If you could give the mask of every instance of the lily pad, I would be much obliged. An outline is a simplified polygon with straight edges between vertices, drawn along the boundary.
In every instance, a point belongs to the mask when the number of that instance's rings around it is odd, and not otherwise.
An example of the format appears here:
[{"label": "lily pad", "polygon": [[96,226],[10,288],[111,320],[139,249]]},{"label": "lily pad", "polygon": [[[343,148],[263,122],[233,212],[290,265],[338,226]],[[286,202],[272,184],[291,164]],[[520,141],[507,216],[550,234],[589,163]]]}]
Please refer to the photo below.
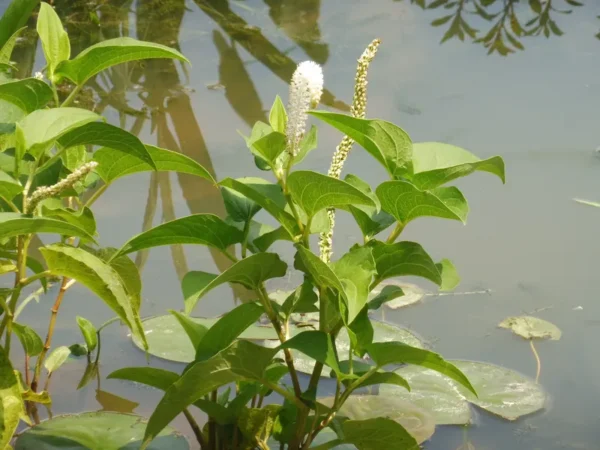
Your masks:
[{"label": "lily pad", "polygon": [[384,303],[384,306],[391,309],[397,309],[414,304],[422,300],[427,292],[415,284],[398,282],[390,282],[386,283],[385,281],[380,284],[381,288],[379,287],[371,291],[377,295],[380,291],[377,289],[382,289],[387,285],[392,285],[400,287],[403,291],[403,295],[391,301]]},{"label": "lily pad", "polygon": [[[398,341],[417,348],[424,348],[423,341],[409,330],[392,324],[378,321],[371,321],[374,331],[374,337],[373,342],[379,342]],[[297,370],[304,373],[311,374],[315,365],[315,360],[296,350],[292,350],[292,354],[294,358],[294,363]],[[338,353],[340,359],[347,359],[350,347],[350,341],[346,330],[344,327],[340,332],[336,341],[336,345]],[[303,325],[305,326],[290,325],[290,335],[293,336],[307,329],[314,329]],[[278,347],[279,341],[265,341],[265,345],[272,347]],[[317,330],[319,326],[317,322],[307,322]],[[325,375],[326,371],[322,373]]]},{"label": "lily pad", "polygon": [[[429,439],[434,433],[436,424],[434,419],[427,411],[412,403],[403,399],[394,396],[372,395],[354,395],[349,397],[337,414],[347,417],[352,420],[366,420],[379,417],[385,417],[394,420],[403,426],[415,439],[419,444]],[[332,406],[333,402],[333,397],[326,397],[318,401],[327,406]]]},{"label": "lily pad", "polygon": [[469,403],[474,404],[487,411],[512,421],[543,409],[546,401],[546,395],[543,389],[531,379],[509,369],[486,363],[457,360],[452,362],[468,377],[478,394],[478,398],[452,380],[435,371],[419,366],[405,366],[395,372],[405,378],[411,387],[411,391],[391,385],[380,385],[380,395],[397,398],[411,402],[426,410],[431,414],[438,425],[457,424],[467,424],[471,422],[472,415]]},{"label": "lily pad", "polygon": [[562,334],[561,330],[555,325],[545,320],[536,317],[528,316],[518,316],[514,317],[509,317],[503,320],[498,326],[510,330],[514,333],[526,339],[543,339],[558,340],[561,338]]},{"label": "lily pad", "polygon": [[[45,421],[25,431],[20,435],[15,444],[15,450],[66,450],[130,450],[139,449],[142,443],[147,422],[140,416],[110,412],[89,412],[80,414],[58,416],[50,420]],[[189,450],[189,445],[186,438],[167,426],[146,449],[151,450]]]},{"label": "lily pad", "polygon": [[[154,317],[147,319],[142,322],[149,348],[149,353],[154,356],[168,360],[177,362],[188,363],[194,360],[195,356],[195,350],[186,333],[177,320],[172,314]],[[262,326],[257,324],[252,326],[245,331],[240,337],[245,339],[254,340],[277,339],[277,335],[271,326]],[[199,318],[191,318],[196,322],[209,328],[217,322],[219,318]],[[137,347],[143,350],[142,342],[133,335],[132,340]]]}]

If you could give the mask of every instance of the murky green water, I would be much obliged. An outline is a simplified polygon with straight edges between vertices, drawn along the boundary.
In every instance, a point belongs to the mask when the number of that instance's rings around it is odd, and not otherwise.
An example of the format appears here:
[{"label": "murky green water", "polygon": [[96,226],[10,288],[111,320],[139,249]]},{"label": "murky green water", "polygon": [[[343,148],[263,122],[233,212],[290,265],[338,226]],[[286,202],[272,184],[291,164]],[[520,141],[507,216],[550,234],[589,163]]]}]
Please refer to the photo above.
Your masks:
[{"label": "murky green water", "polygon": [[[436,140],[457,144],[485,157],[500,154],[506,159],[508,182],[504,187],[491,177],[477,176],[460,182],[473,210],[467,227],[449,221],[423,220],[406,230],[406,238],[420,241],[436,258],[452,258],[463,278],[459,291],[490,290],[489,294],[430,297],[423,304],[386,314],[387,320],[413,327],[447,357],[490,361],[534,376],[536,366],[527,344],[495,326],[504,317],[528,312],[553,322],[563,329],[563,340],[538,344],[543,366],[541,381],[553,398],[546,411],[513,423],[504,423],[482,412],[468,434],[476,450],[600,449],[600,366],[596,344],[600,339],[598,272],[600,211],[573,202],[574,196],[600,201],[600,159],[593,151],[600,143],[598,108],[600,101],[600,32],[599,7],[591,0],[579,7],[555,0],[541,5],[547,16],[548,35],[521,37],[516,44],[505,37],[497,49],[525,47],[505,57],[471,41],[470,27],[483,37],[501,19],[509,30],[513,15],[522,26],[534,16],[527,2],[496,1],[488,10],[501,13],[488,21],[474,13],[473,1],[466,0],[427,10],[408,1],[230,0],[184,0],[92,1],[55,0],[56,8],[70,33],[74,53],[104,38],[128,35],[176,47],[192,60],[192,68],[168,61],[150,61],[140,66],[119,67],[92,82],[86,104],[140,136],[143,141],[182,152],[212,169],[218,178],[248,176],[257,172],[236,129],[245,131],[257,120],[264,120],[275,93],[286,95],[287,83],[297,63],[308,58],[323,64],[327,89],[324,104],[342,109],[351,98],[355,60],[374,36],[384,41],[370,73],[369,115],[392,120],[405,128],[415,141]],[[152,174],[119,179],[96,206],[101,245],[120,246],[126,239],[151,225],[195,212],[223,213],[219,193],[201,180],[184,175]],[[73,391],[85,369],[84,361],[68,364],[53,381],[53,414],[101,409],[131,411],[148,416],[161,395],[155,391],[103,378],[118,367],[146,364],[144,356],[131,345],[123,328],[113,324],[104,335],[101,377],[80,391]],[[136,258],[143,267],[145,316],[164,313],[167,308],[181,308],[180,278],[190,269],[213,271],[228,266],[228,261],[199,247],[157,249]],[[60,312],[54,345],[69,345],[80,340],[74,316],[81,314],[98,324],[112,316],[107,307],[82,287],[76,287],[69,292]],[[357,147],[346,165],[346,171],[358,173],[374,185],[385,177],[378,165]],[[209,316],[226,311],[242,293],[223,287],[211,293],[195,311]],[[325,171],[340,135],[322,126],[320,149],[310,155],[304,166]],[[24,75],[43,67],[41,47],[24,41],[16,54]],[[462,444],[462,429],[439,427],[427,450],[453,450]],[[45,334],[53,292],[23,316]],[[335,239],[339,249],[359,236],[355,226],[341,218]],[[451,30],[457,34],[439,45],[459,14],[468,24]],[[432,28],[431,21],[450,15],[446,23]],[[184,420],[174,424],[187,434],[191,434]],[[0,0],[0,13],[9,1]],[[152,364],[169,366],[153,359]]]}]

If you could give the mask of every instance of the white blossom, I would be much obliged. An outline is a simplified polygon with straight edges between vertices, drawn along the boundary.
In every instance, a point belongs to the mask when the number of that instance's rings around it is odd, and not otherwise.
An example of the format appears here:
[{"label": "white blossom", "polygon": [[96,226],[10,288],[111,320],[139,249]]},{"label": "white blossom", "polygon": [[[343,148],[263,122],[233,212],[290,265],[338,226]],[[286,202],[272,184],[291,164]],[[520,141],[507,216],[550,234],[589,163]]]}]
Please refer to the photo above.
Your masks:
[{"label": "white blossom", "polygon": [[312,61],[306,61],[299,64],[293,75],[290,86],[288,105],[288,119],[286,132],[288,143],[288,151],[293,155],[297,154],[299,143],[305,132],[308,117],[307,113],[310,108],[315,106],[319,103],[323,90],[323,73],[321,67],[316,63]]},{"label": "white blossom", "polygon": [[35,72],[35,73],[34,77],[39,80],[43,80],[44,78],[44,76],[42,72],[39,71]]}]

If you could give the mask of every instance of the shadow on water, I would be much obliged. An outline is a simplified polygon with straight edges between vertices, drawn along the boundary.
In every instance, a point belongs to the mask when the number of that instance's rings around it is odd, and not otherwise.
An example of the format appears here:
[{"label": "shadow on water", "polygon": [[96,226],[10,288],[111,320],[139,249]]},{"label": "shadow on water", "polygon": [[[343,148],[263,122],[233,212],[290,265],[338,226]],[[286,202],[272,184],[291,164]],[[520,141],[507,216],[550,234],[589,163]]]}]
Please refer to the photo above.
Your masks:
[{"label": "shadow on water", "polygon": [[[329,41],[322,24],[332,22],[341,8],[316,0],[266,0],[262,1],[186,0],[89,1],[55,0],[54,4],[70,35],[73,55],[102,40],[127,35],[177,48],[202,54],[193,69],[167,59],[119,65],[93,78],[78,99],[79,105],[107,115],[146,142],[181,153],[199,162],[218,178],[231,174],[218,172],[233,155],[226,153],[229,142],[214,138],[215,132],[233,133],[235,125],[214,129],[213,111],[226,105],[225,117],[241,127],[251,127],[257,120],[266,121],[272,96],[264,94],[266,86],[289,81],[298,61],[309,58],[323,64],[336,58],[334,41]],[[595,3],[570,0],[403,0],[398,4],[381,0],[372,4],[391,13],[404,5],[421,20],[425,19],[433,27],[427,31],[451,53],[453,43],[474,43],[485,48],[494,64],[503,56],[515,58],[534,43],[556,39],[577,29],[578,17],[596,17],[600,11]],[[596,417],[588,410],[589,420],[582,416],[566,421],[560,416],[534,417],[512,425],[479,413],[478,422],[466,439],[461,428],[442,427],[427,446],[428,450],[468,449],[521,450],[572,448],[597,449]],[[144,191],[140,205],[142,213],[133,217],[119,210],[138,232],[190,213],[226,214],[219,191],[207,181],[184,174],[151,173],[147,179],[137,178],[135,189]],[[116,384],[100,387],[101,375],[78,365],[76,377],[66,371],[64,380],[56,379],[54,388],[66,398],[62,407],[66,412],[84,408],[149,414],[159,397],[136,395],[141,405],[126,398],[133,388],[115,388]],[[165,292],[160,285],[167,284],[173,298],[159,300],[158,313],[181,304],[178,282],[198,264],[198,258],[181,246],[173,246],[166,259],[160,260],[160,279],[146,279],[145,291]],[[458,316],[463,336],[475,335],[489,361],[505,358],[509,350],[494,347],[481,337],[489,332],[480,316],[489,313],[487,307],[473,301]],[[122,365],[142,365],[146,361],[128,343],[123,335],[108,337],[104,375]],[[15,55],[21,78],[32,74],[40,64],[33,19]],[[423,332],[440,333],[446,324],[439,317],[456,315],[456,308],[443,305],[422,305],[431,326]],[[334,94],[342,94],[334,81],[321,99],[324,106],[347,111],[349,106]],[[82,373],[94,400],[71,400],[68,383],[83,383]],[[231,291],[236,301],[250,300],[249,292],[234,284],[221,303],[225,309],[231,305]],[[147,250],[136,254],[136,265],[147,274],[157,256]],[[256,174],[250,159],[230,164],[241,176]],[[586,39],[600,39],[600,23],[596,19],[586,21]],[[217,252],[210,252],[209,261],[222,271],[232,263]],[[216,73],[217,82],[210,85],[196,75],[199,71]],[[163,282],[163,275],[172,263],[177,284]],[[418,314],[411,309],[394,320],[410,323]],[[455,332],[450,335],[470,350],[477,347]],[[72,339],[77,333],[73,319],[63,331]],[[493,237],[480,229],[478,236],[484,243]],[[192,37],[188,50],[182,41],[183,33]],[[443,354],[456,343],[440,344]],[[405,109],[410,120],[419,115]],[[351,87],[345,90],[343,98],[350,98]],[[553,387],[557,389],[563,379],[557,378]],[[555,223],[555,210],[547,221]],[[359,55],[343,54],[352,61]],[[541,427],[545,436],[538,435],[536,427]],[[211,98],[207,87],[217,90]],[[471,267],[471,273],[479,273],[479,267]],[[438,123],[452,122],[444,116]],[[501,304],[494,313],[504,313]],[[109,358],[111,345],[116,356]],[[123,241],[120,233],[113,241]],[[383,88],[372,97],[382,96]],[[512,274],[501,272],[502,279]],[[536,227],[530,237],[538,236]]]}]

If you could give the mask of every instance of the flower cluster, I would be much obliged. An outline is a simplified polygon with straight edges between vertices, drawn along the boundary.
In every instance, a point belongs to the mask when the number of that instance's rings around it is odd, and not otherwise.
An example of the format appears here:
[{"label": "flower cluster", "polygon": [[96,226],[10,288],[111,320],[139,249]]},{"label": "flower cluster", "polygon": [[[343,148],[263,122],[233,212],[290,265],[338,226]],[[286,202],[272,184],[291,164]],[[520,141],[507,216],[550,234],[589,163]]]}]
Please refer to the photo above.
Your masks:
[{"label": "flower cluster", "polygon": [[97,167],[99,163],[92,161],[81,166],[65,178],[53,185],[49,186],[42,186],[36,189],[28,200],[26,213],[32,213],[40,202],[47,198],[56,197],[69,188],[73,187],[76,183],[84,178],[89,173]]},{"label": "flower cluster", "polygon": [[[367,91],[367,75],[369,66],[376,54],[380,43],[380,39],[375,39],[365,50],[359,59],[356,73],[354,94],[351,109],[352,116],[358,118],[364,118],[366,113]],[[354,143],[354,142],[348,135],[344,137],[334,153],[328,175],[335,178],[340,178],[344,163]],[[329,220],[329,230],[325,233],[321,233],[319,242],[320,252],[320,256],[323,261],[328,263],[331,259],[333,230],[335,223],[335,211],[331,209],[327,211]]]},{"label": "flower cluster", "polygon": [[286,133],[288,144],[288,151],[291,156],[295,156],[298,151],[300,141],[305,133],[309,109],[316,106],[319,102],[323,91],[323,73],[320,66],[312,61],[306,61],[299,64],[293,75],[290,86],[288,110],[288,119]]}]

